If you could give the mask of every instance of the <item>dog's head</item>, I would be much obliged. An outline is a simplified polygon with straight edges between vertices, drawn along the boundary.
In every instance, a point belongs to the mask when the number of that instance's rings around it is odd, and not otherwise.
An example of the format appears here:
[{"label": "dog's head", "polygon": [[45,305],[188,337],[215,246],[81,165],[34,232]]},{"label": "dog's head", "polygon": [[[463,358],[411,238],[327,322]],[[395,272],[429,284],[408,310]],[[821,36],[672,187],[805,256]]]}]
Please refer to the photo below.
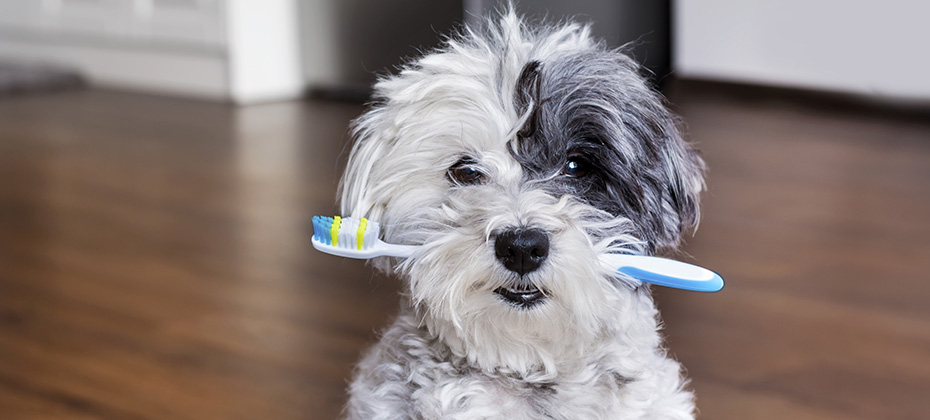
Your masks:
[{"label": "dog's head", "polygon": [[396,272],[407,280],[409,296],[425,325],[460,355],[482,366],[521,371],[553,363],[567,352],[577,351],[615,323],[636,323],[636,317],[654,318],[653,305],[634,307],[637,283],[620,279],[598,262],[598,255],[608,252],[648,253],[677,246],[682,232],[695,225],[698,217],[698,195],[703,187],[703,162],[681,137],[675,119],[639,74],[639,66],[626,56],[590,39],[588,28],[573,24],[530,30],[512,12],[481,29],[466,29],[462,36],[449,40],[442,49],[414,61],[395,76],[381,79],[376,86],[376,104],[355,122],[356,141],[342,185],[342,213],[380,221],[387,242],[423,245],[411,259],[375,262],[381,269]]}]

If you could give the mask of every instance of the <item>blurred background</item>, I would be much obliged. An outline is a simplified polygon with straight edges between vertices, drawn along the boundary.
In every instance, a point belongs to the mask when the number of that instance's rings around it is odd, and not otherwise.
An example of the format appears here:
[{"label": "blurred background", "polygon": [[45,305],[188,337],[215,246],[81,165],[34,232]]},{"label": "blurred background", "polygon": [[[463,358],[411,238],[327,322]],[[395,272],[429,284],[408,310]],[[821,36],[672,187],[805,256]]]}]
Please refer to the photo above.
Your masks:
[{"label": "blurred background", "polygon": [[[440,45],[444,35],[501,7],[503,0],[395,0],[0,0],[0,419],[155,419],[338,418],[353,364],[395,313],[400,284],[374,274],[363,264],[318,254],[309,247],[309,217],[334,212],[337,184],[350,142],[347,125],[362,112],[376,75],[393,72],[405,59]],[[916,0],[858,1],[616,0],[524,1],[516,9],[534,19],[557,22],[575,15],[611,46],[625,46],[665,95],[710,167],[700,230],[686,241],[681,258],[717,270],[729,281],[722,292],[710,295],[655,288],[670,351],[689,369],[702,419],[924,419],[930,410],[930,162],[930,25],[930,3]]]}]

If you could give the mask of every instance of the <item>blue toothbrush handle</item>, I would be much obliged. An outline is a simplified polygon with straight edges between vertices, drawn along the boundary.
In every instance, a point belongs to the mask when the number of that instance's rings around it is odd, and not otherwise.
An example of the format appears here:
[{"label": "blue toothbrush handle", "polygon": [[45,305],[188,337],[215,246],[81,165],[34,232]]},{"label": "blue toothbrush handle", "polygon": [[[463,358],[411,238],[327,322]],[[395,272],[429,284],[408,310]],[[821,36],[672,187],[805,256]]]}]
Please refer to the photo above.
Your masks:
[{"label": "blue toothbrush handle", "polygon": [[602,261],[610,265],[618,274],[625,275],[646,283],[692,291],[705,292],[716,292],[724,288],[724,282],[721,276],[710,270],[694,265],[674,260],[657,257],[619,254],[606,254],[601,257]]}]

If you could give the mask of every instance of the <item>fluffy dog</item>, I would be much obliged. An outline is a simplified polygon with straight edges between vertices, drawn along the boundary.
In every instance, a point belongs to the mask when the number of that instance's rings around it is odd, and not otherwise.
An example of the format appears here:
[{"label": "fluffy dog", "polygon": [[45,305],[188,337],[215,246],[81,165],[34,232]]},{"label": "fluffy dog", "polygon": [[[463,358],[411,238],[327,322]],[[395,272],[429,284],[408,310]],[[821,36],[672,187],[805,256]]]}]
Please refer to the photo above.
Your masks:
[{"label": "fluffy dog", "polygon": [[530,28],[511,11],[446,41],[443,47],[408,64],[398,75],[381,79],[375,86],[376,102],[353,125],[357,142],[350,155],[341,193],[343,214],[379,220],[387,242],[422,245],[410,259],[376,259],[375,266],[402,279],[405,287],[399,316],[357,367],[345,415],[350,419],[693,419],[694,403],[678,363],[667,356],[660,337],[658,315],[648,286],[616,274],[598,261],[603,253],[652,253],[677,247],[682,233],[697,224],[699,194],[703,188],[703,162],[681,136],[675,119],[641,77],[639,66],[627,56],[591,39],[587,26],[571,24]]}]

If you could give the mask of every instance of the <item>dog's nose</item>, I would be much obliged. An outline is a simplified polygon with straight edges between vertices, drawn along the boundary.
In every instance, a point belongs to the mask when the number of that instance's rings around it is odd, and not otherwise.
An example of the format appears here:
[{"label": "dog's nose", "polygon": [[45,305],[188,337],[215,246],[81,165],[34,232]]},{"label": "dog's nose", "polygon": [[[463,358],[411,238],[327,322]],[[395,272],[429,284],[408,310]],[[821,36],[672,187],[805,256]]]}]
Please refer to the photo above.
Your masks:
[{"label": "dog's nose", "polygon": [[506,231],[498,235],[495,242],[495,253],[498,260],[508,269],[522,275],[537,270],[549,254],[549,238],[547,233],[538,229],[527,229],[519,228]]}]

